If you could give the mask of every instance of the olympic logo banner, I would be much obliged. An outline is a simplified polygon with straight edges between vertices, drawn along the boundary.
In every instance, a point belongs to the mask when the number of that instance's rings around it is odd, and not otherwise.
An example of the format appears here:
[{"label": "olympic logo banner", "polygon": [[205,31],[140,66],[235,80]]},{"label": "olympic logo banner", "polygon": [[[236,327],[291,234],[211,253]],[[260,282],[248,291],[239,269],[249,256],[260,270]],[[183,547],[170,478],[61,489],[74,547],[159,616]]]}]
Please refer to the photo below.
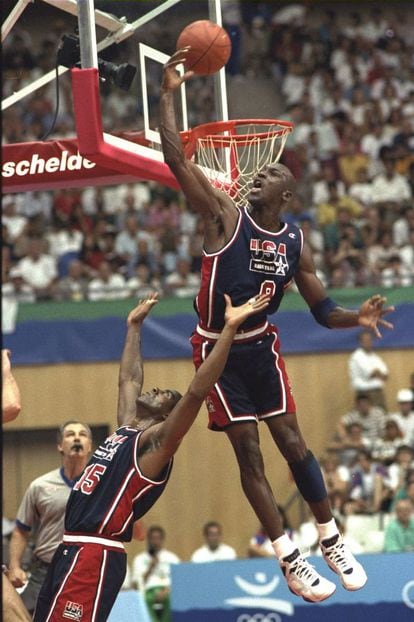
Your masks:
[{"label": "olympic logo banner", "polygon": [[361,555],[360,559],[368,573],[368,582],[361,591],[349,592],[343,589],[338,578],[330,572],[325,562],[319,557],[309,559],[321,574],[328,575],[337,583],[337,590],[329,599],[319,604],[307,603],[290,593],[275,560],[243,560],[198,564],[184,563],[172,566],[172,600],[173,622],[287,622],[291,620],[297,622],[363,622],[371,618],[378,622],[389,622],[393,620],[400,622],[412,622],[414,605],[414,565],[411,553],[399,554],[379,554]]}]

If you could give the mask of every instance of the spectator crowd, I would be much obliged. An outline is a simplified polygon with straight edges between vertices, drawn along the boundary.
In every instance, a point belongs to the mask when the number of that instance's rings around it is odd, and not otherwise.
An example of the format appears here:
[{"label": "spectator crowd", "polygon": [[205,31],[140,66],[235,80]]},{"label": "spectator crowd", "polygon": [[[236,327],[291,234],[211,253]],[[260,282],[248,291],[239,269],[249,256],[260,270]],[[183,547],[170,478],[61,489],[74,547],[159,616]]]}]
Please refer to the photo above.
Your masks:
[{"label": "spectator crowd", "polygon": [[[414,11],[408,7],[396,12],[362,4],[359,12],[351,10],[290,5],[276,12],[271,2],[252,3],[223,0],[223,21],[233,41],[233,52],[227,67],[228,79],[241,89],[251,76],[272,82],[275,94],[275,115],[292,120],[296,126],[282,156],[297,178],[298,192],[284,218],[300,226],[313,251],[319,276],[330,287],[354,287],[372,285],[387,287],[412,286],[414,273],[414,38]],[[3,293],[12,309],[16,300],[101,300],[143,295],[152,288],[168,295],[193,296],[199,286],[203,225],[185,203],[182,195],[148,181],[116,187],[34,192],[3,197]],[[4,92],[6,96],[52,68],[59,39],[69,28],[63,19],[56,19],[44,39],[16,25],[3,47]],[[3,116],[3,139],[6,143],[41,139],[50,126],[54,105],[54,86],[49,84],[6,110]],[[136,129],[141,124],[141,98],[104,84],[101,91],[105,130]],[[212,120],[214,112],[211,79],[197,77],[187,83],[191,125]],[[59,113],[52,138],[74,135],[70,82],[62,75]],[[150,26],[138,37],[153,45],[161,35],[167,51],[174,48],[174,37],[167,23]],[[155,64],[148,76],[153,88],[153,127],[157,124],[157,91],[162,78]],[[111,60],[134,61],[131,41],[111,51]]]}]

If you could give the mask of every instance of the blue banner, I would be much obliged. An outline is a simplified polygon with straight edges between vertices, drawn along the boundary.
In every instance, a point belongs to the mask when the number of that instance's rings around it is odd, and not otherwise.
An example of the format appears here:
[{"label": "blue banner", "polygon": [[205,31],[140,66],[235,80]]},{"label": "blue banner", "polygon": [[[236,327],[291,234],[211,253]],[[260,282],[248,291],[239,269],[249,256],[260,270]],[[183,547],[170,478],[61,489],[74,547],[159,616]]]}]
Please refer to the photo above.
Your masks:
[{"label": "blue banner", "polygon": [[287,622],[291,620],[295,622],[364,622],[371,619],[377,622],[414,622],[414,569],[413,554],[381,554],[360,556],[368,575],[368,582],[364,588],[356,592],[349,592],[343,589],[338,578],[330,572],[325,562],[319,557],[310,558],[311,562],[321,574],[336,582],[337,590],[329,599],[319,604],[307,603],[290,592],[275,561],[269,560],[246,560],[198,564],[184,563],[172,566],[172,600],[173,622]]},{"label": "blue banner", "polygon": [[[3,337],[3,347],[8,348],[13,352],[13,365],[26,365],[71,362],[85,362],[119,360],[125,336],[125,318],[117,317],[103,317],[89,320],[68,319],[62,320],[27,320],[18,323],[15,332]],[[270,318],[279,328],[282,347],[282,353],[301,353],[351,351],[357,346],[357,336],[360,329],[342,330],[330,330],[319,326],[308,311],[279,312]],[[143,354],[146,359],[164,359],[187,358],[191,356],[189,337],[196,324],[195,315],[191,313],[179,313],[172,316],[155,316],[147,318],[143,326]],[[400,304],[390,318],[395,326],[394,330],[382,329],[383,339],[376,341],[376,349],[393,348],[397,349],[414,347],[414,305],[407,303]]]},{"label": "blue banner", "polygon": [[128,590],[126,591],[121,591],[116,600],[110,614],[107,622],[128,622],[129,620],[137,622],[152,622],[144,600],[141,593],[137,591]]}]

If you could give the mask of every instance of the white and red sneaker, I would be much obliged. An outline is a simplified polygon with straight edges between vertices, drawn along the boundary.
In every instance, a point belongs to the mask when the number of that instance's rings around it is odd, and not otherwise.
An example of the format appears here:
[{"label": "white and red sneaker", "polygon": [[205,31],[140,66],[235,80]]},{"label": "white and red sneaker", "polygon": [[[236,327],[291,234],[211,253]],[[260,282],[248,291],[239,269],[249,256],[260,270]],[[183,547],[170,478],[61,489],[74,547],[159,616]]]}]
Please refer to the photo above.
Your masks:
[{"label": "white and red sneaker", "polygon": [[279,563],[288,585],[291,592],[309,602],[319,602],[325,600],[333,594],[336,588],[335,584],[319,575],[314,568],[300,553],[297,548],[290,555],[282,559]]},{"label": "white and red sneaker", "polygon": [[355,558],[343,540],[341,534],[336,534],[335,536],[321,541],[320,544],[323,556],[329,566],[339,577],[344,588],[351,591],[359,590],[364,586],[367,581],[367,576],[362,566]]}]

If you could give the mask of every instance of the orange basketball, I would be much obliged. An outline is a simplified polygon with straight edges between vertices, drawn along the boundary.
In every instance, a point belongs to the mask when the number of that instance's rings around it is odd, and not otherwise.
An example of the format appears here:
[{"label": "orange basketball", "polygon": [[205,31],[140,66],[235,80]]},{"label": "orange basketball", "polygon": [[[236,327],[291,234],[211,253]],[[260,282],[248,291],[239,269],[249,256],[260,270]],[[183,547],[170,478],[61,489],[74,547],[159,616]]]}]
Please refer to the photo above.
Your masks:
[{"label": "orange basketball", "polygon": [[221,69],[229,59],[231,51],[231,41],[226,31],[217,24],[207,20],[201,20],[191,23],[185,27],[179,36],[177,42],[177,50],[188,46],[192,47],[186,54],[185,69],[194,71],[197,75],[209,75],[214,73]]}]

